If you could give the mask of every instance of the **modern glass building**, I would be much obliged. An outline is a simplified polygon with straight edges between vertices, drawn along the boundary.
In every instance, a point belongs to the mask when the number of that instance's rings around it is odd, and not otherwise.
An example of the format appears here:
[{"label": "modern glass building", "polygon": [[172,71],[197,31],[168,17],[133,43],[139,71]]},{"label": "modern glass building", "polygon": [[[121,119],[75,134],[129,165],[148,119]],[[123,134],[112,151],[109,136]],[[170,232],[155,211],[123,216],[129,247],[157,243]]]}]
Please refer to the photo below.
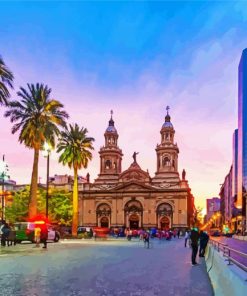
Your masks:
[{"label": "modern glass building", "polygon": [[236,205],[237,208],[242,209],[242,215],[243,219],[242,224],[243,228],[245,228],[246,212],[246,197],[245,197],[247,189],[247,48],[243,50],[239,65],[238,72],[238,191]]},{"label": "modern glass building", "polygon": [[235,129],[234,133],[233,134],[233,151],[232,170],[232,196],[234,197],[235,201],[237,201],[238,183],[238,129]]}]

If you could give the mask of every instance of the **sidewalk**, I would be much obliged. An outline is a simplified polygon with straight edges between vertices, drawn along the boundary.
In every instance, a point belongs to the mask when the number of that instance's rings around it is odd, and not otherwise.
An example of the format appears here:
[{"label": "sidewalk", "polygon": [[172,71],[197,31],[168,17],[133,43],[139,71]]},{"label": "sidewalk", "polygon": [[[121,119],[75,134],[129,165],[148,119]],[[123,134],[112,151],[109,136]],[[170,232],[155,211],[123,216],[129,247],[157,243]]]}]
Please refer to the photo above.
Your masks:
[{"label": "sidewalk", "polygon": [[[16,294],[15,285],[11,285],[11,295],[33,295],[30,287],[35,286],[39,296],[48,295],[68,296],[65,291],[77,291],[77,296],[110,296],[213,296],[213,290],[206,269],[204,259],[198,258],[199,266],[191,266],[191,248],[184,248],[184,239],[176,239],[169,241],[154,241],[151,249],[145,249],[142,242],[121,240],[98,242],[85,242],[88,240],[80,240],[76,243],[68,242],[48,245],[48,251],[35,250],[31,245],[16,246],[21,250],[26,249],[26,253],[15,254],[14,265],[9,263],[14,261],[11,255],[1,258],[1,266],[4,272],[0,272],[0,278],[11,274],[11,278],[18,283],[24,277],[29,284],[25,286],[24,294]],[[21,270],[16,267],[21,265]],[[1,282],[4,283],[4,277]]]}]

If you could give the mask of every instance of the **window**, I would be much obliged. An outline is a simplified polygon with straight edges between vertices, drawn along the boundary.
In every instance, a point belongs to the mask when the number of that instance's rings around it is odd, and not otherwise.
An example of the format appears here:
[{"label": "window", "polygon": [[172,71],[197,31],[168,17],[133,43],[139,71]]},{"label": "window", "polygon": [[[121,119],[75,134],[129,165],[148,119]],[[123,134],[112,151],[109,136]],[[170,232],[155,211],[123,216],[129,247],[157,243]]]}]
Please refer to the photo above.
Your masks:
[{"label": "window", "polygon": [[170,166],[171,165],[169,157],[165,156],[163,159],[163,166]]},{"label": "window", "polygon": [[110,160],[106,160],[105,165],[105,169],[110,169],[111,167],[111,161]]}]

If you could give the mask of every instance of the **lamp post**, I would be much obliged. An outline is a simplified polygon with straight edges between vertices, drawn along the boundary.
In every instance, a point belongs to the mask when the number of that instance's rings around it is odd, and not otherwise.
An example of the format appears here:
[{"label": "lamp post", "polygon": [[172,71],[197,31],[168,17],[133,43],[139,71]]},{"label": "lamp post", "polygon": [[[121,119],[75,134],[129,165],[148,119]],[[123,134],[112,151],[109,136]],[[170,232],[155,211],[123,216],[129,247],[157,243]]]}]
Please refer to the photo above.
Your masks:
[{"label": "lamp post", "polygon": [[0,169],[2,184],[2,199],[1,201],[2,205],[1,220],[3,221],[5,218],[5,202],[4,187],[5,183],[4,185],[5,178],[9,177],[8,176],[7,174],[8,170],[8,166],[5,162],[5,155],[3,155],[2,161],[0,163]]},{"label": "lamp post", "polygon": [[47,171],[46,188],[46,216],[48,219],[49,200],[48,202],[49,196],[49,172],[50,158],[51,146],[46,142],[45,141],[43,152],[43,156],[47,158]]}]

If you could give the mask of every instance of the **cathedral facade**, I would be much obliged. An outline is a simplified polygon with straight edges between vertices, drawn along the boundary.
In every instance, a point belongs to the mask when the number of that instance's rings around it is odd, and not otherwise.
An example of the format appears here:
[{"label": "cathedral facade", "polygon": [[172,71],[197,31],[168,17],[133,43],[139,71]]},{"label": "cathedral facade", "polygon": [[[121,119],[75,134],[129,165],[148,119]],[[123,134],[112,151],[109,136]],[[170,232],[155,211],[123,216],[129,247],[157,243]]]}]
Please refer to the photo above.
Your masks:
[{"label": "cathedral facade", "polygon": [[134,229],[155,227],[158,228],[179,228],[183,229],[191,226],[193,222],[194,200],[191,190],[186,179],[186,174],[184,170],[180,179],[178,168],[178,158],[179,150],[177,145],[174,141],[175,131],[167,107],[167,113],[160,132],[161,136],[160,144],[157,144],[156,151],[156,157],[157,169],[154,177],[151,177],[147,171],[142,170],[137,161],[138,152],[134,152],[133,157],[133,161],[127,170],[122,171],[122,160],[123,154],[118,145],[118,133],[113,121],[112,114],[107,128],[104,134],[105,140],[105,145],[99,150],[100,160],[100,172],[97,179],[91,184],[89,179],[83,186],[79,192],[79,224],[84,226],[117,227],[126,227]]}]

